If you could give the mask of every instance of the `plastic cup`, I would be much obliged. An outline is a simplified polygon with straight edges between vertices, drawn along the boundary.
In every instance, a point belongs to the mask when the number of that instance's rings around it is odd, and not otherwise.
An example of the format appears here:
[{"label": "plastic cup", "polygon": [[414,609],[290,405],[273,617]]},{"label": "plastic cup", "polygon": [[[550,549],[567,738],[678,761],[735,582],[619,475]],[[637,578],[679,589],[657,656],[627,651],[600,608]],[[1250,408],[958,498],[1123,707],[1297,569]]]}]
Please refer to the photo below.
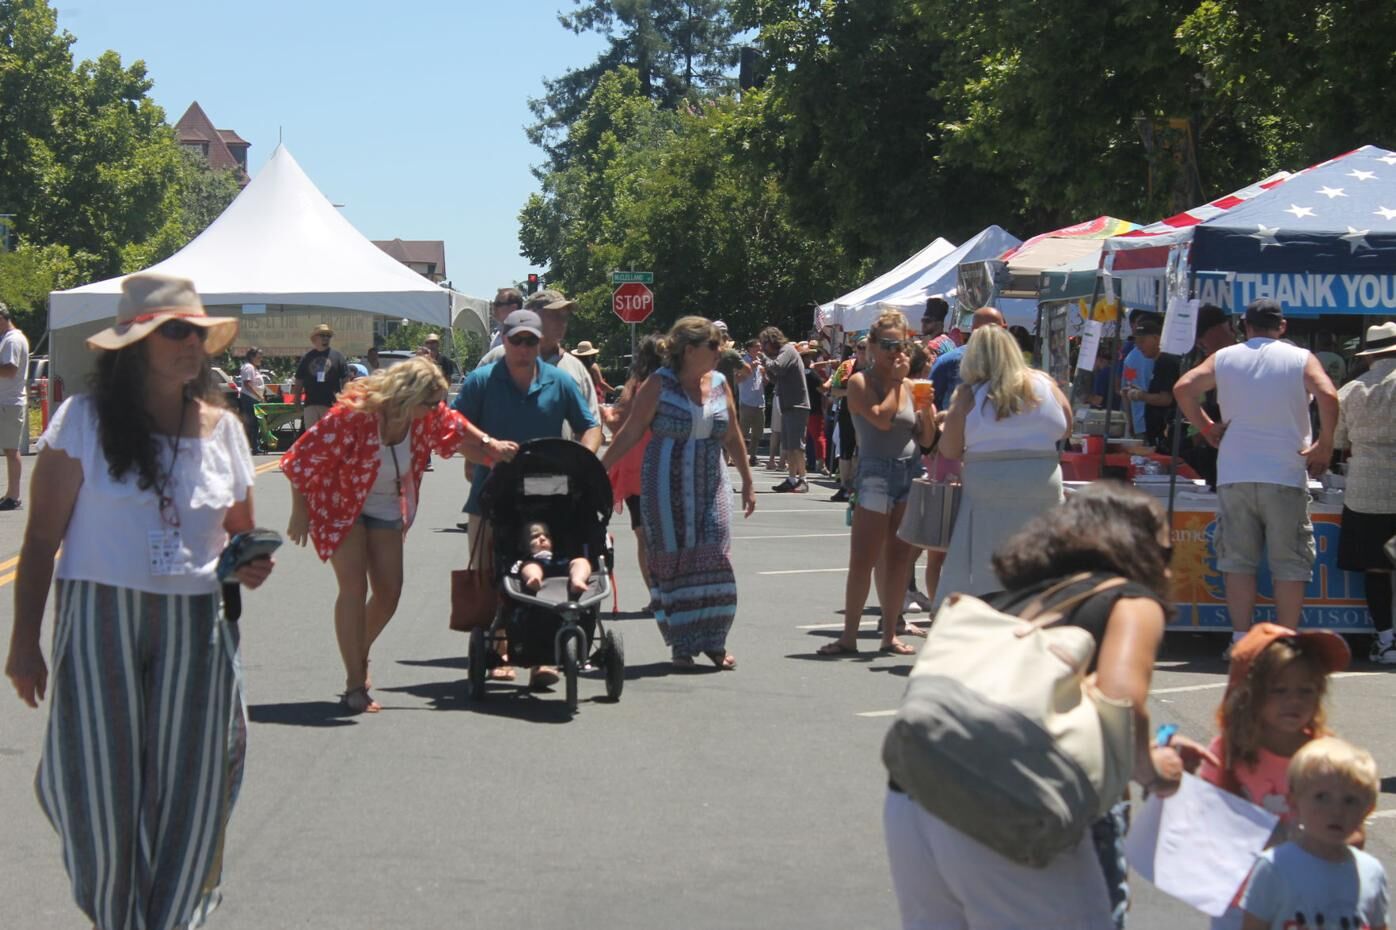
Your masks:
[{"label": "plastic cup", "polygon": [[923,379],[909,379],[912,391],[914,409],[918,411],[930,408],[934,401],[934,389],[931,381]]},{"label": "plastic cup", "polygon": [[1087,454],[1099,455],[1105,451],[1105,437],[1096,435],[1088,435],[1085,441],[1085,450]]}]

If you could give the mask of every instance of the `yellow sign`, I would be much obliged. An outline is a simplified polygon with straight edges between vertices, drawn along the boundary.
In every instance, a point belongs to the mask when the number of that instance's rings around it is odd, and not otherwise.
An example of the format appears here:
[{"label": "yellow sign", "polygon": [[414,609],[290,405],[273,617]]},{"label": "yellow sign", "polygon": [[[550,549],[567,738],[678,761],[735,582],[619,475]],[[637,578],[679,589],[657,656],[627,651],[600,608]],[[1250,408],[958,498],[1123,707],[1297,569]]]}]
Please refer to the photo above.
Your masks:
[{"label": "yellow sign", "polygon": [[[269,306],[265,313],[240,314],[240,328],[233,347],[234,354],[242,354],[249,347],[256,346],[268,356],[298,357],[311,349],[311,332],[321,323],[328,324],[334,331],[332,346],[347,356],[363,355],[372,344],[375,315],[359,311],[296,309],[284,310]],[[209,308],[212,315],[239,315],[228,312],[233,308]]]},{"label": "yellow sign", "polygon": [[1082,319],[1087,321],[1094,320],[1100,322],[1112,322],[1120,317],[1120,303],[1110,296],[1101,296],[1096,301],[1093,308],[1088,312],[1087,305],[1087,299],[1083,298],[1078,301],[1078,306]]}]

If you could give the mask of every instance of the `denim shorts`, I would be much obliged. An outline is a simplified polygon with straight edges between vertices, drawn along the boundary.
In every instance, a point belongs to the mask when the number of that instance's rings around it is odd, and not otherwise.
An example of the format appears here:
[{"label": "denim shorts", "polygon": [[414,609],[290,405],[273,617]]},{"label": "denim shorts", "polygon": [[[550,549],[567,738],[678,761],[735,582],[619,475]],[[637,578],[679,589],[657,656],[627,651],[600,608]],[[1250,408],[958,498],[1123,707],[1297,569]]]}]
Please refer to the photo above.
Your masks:
[{"label": "denim shorts", "polygon": [[401,530],[403,523],[402,518],[392,519],[384,519],[371,516],[361,513],[358,518],[358,522],[364,525],[367,530]]},{"label": "denim shorts", "polygon": [[878,513],[887,514],[908,499],[913,480],[925,472],[920,454],[902,459],[859,457],[855,482],[856,506]]}]

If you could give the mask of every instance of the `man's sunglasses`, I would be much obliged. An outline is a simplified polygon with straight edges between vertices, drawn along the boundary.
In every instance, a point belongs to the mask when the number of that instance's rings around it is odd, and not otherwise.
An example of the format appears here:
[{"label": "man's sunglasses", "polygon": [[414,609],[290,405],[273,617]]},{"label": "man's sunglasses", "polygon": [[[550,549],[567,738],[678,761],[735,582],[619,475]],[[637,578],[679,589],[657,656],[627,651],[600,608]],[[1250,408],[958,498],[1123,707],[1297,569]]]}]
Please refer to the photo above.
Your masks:
[{"label": "man's sunglasses", "polygon": [[888,352],[905,352],[907,348],[907,340],[901,339],[894,339],[878,338],[877,343],[882,350]]},{"label": "man's sunglasses", "polygon": [[522,309],[522,303],[510,301],[505,302],[497,302],[492,305],[497,309],[510,308],[518,309]]},{"label": "man's sunglasses", "polygon": [[531,334],[526,333],[508,337],[508,342],[516,346],[534,346],[538,345],[540,341],[538,337]]},{"label": "man's sunglasses", "polygon": [[195,333],[201,343],[205,341],[208,332],[205,328],[180,320],[168,320],[155,330],[164,338],[176,342],[186,340],[191,333]]}]

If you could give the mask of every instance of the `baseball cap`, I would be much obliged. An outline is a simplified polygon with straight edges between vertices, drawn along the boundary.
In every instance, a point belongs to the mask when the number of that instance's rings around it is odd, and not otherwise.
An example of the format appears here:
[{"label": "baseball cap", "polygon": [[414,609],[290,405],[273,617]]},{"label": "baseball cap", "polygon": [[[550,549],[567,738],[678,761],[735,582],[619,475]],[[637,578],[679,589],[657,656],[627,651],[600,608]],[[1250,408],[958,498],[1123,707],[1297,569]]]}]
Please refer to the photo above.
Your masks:
[{"label": "baseball cap", "polygon": [[1283,310],[1278,302],[1270,298],[1259,298],[1248,304],[1245,313],[1245,319],[1247,323],[1261,326],[1270,329],[1276,329],[1284,320]]},{"label": "baseball cap", "polygon": [[441,340],[441,336],[436,333],[432,333],[424,338],[424,343],[430,343],[435,342],[439,343]]},{"label": "baseball cap", "polygon": [[1267,647],[1278,640],[1293,640],[1298,649],[1317,658],[1326,673],[1330,674],[1347,668],[1351,661],[1351,651],[1343,637],[1331,631],[1319,629],[1295,630],[1278,624],[1262,622],[1256,624],[1232,649],[1227,691],[1231,691],[1245,681],[1254,662]]},{"label": "baseball cap", "polygon": [[1155,316],[1142,317],[1134,324],[1133,331],[1135,336],[1157,336],[1162,334],[1162,322]]},{"label": "baseball cap", "polygon": [[506,339],[516,332],[530,333],[542,339],[541,319],[537,313],[529,309],[519,309],[511,312],[501,324],[501,331]]},{"label": "baseball cap", "polygon": [[1224,309],[1212,304],[1207,304],[1200,307],[1198,317],[1196,331],[1199,336],[1216,326],[1226,324],[1229,320],[1228,315]]}]

